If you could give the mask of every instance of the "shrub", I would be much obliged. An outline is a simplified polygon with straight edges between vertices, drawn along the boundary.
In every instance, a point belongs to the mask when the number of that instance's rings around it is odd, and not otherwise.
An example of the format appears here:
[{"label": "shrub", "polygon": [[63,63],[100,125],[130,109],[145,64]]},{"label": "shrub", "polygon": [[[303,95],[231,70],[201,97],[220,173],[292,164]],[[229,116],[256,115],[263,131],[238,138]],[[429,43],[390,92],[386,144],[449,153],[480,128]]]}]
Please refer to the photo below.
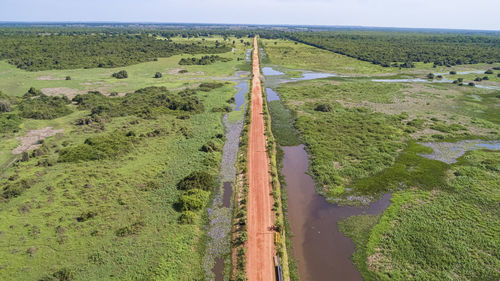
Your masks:
[{"label": "shrub", "polygon": [[130,150],[135,139],[135,136],[128,136],[123,132],[117,131],[112,133],[90,137],[85,140],[83,144],[78,145],[62,149],[59,153],[59,157],[58,161],[63,162],[70,162],[87,161],[114,158]]},{"label": "shrub", "polygon": [[314,110],[317,111],[325,112],[329,112],[332,111],[333,108],[332,107],[330,104],[320,104],[316,106]]},{"label": "shrub", "polygon": [[160,72],[156,72],[154,78],[161,78],[162,77],[162,73]]},{"label": "shrub", "polygon": [[214,141],[209,141],[209,142],[203,145],[201,149],[201,151],[206,152],[210,152],[219,151],[221,150],[220,146],[216,143],[212,142]]},{"label": "shrub", "polygon": [[455,71],[450,71],[449,73],[452,75],[456,75],[458,73]]},{"label": "shrub", "polygon": [[427,76],[428,79],[434,79],[435,75],[433,73],[429,73]]},{"label": "shrub", "polygon": [[19,105],[19,109],[22,117],[36,119],[53,119],[61,117],[69,114],[73,111],[67,106],[71,101],[65,96],[60,97],[56,96],[51,97],[47,96],[41,92],[33,88],[29,88],[31,89],[24,95],[22,100]]},{"label": "shrub", "polygon": [[16,132],[19,130],[19,126],[22,122],[22,118],[19,117],[19,115],[11,113],[7,113],[5,114],[0,114],[0,134],[5,133],[11,133]]},{"label": "shrub", "polygon": [[194,223],[196,217],[196,213],[191,211],[183,211],[181,214],[180,218],[179,216],[179,222],[182,224],[190,224]]},{"label": "shrub", "polygon": [[123,79],[128,78],[128,73],[124,70],[122,70],[118,72],[112,74],[112,77],[119,79]]},{"label": "shrub", "polygon": [[203,208],[206,204],[208,200],[209,196],[209,192],[203,190],[197,189],[192,189],[187,191],[180,197],[179,201],[182,211],[197,211]]},{"label": "shrub", "polygon": [[489,70],[485,71],[485,74],[493,74],[493,70],[491,69],[487,69]]},{"label": "shrub", "polygon": [[77,221],[80,222],[84,222],[97,216],[97,212],[92,211],[88,211],[83,213],[78,217],[77,216]]},{"label": "shrub", "polygon": [[0,100],[0,113],[4,112],[8,112],[12,111],[12,108],[10,102],[6,100]]},{"label": "shrub", "polygon": [[120,228],[115,232],[116,236],[123,237],[136,234],[145,226],[145,223],[140,221],[132,224],[132,225]]},{"label": "shrub", "polygon": [[198,172],[193,172],[180,181],[177,185],[178,189],[183,190],[199,189],[203,190],[210,191],[214,188],[215,184],[215,177],[207,172],[201,171],[196,171]]},{"label": "shrub", "polygon": [[71,80],[71,77],[70,76],[66,76],[65,80]]},{"label": "shrub", "polygon": [[221,57],[217,55],[212,55],[210,56],[203,56],[200,58],[194,58],[196,57],[190,58],[183,58],[179,61],[178,65],[207,65],[212,64],[219,61],[224,62],[230,61],[233,59]]},{"label": "shrub", "polygon": [[225,112],[227,113],[232,111],[232,107],[228,105],[224,105],[226,106],[216,107],[212,108],[212,112]]},{"label": "shrub", "polygon": [[224,85],[223,83],[213,82],[208,82],[204,83],[201,83],[199,86],[199,90],[207,92],[217,88],[223,87]]}]

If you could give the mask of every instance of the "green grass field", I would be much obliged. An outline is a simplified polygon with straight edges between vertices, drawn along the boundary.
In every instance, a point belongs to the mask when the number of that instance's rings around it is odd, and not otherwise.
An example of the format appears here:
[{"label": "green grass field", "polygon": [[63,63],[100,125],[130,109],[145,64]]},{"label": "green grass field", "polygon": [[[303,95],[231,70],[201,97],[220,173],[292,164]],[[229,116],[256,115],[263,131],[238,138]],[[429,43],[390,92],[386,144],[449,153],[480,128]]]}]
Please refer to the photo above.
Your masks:
[{"label": "green grass field", "polygon": [[[184,88],[192,88],[205,109],[200,113],[166,112],[146,119],[135,115],[114,117],[87,125],[75,125],[79,119],[89,117],[90,110],[78,110],[75,105],[67,105],[74,110],[71,114],[51,120],[24,119],[17,133],[3,135],[0,144],[1,185],[4,196],[1,201],[1,228],[0,279],[17,280],[203,280],[205,275],[202,260],[205,248],[205,226],[207,218],[204,209],[195,212],[194,221],[189,224],[180,223],[181,212],[178,202],[182,191],[177,189],[178,182],[193,171],[204,171],[216,176],[219,172],[222,151],[203,152],[201,148],[208,143],[219,143],[225,131],[221,120],[224,113],[213,109],[228,105],[228,100],[235,94],[234,83],[229,82],[214,90],[202,91],[197,89],[200,83],[231,76],[239,69],[246,50],[244,45],[237,43],[234,51],[220,55],[234,60],[202,66],[178,66],[178,59],[192,55],[177,56],[115,69],[90,69],[26,72],[0,61],[0,90],[11,96],[21,96],[32,86],[39,89],[54,88],[69,88],[57,93],[64,94],[97,90],[107,94],[114,91],[119,93],[130,92],[149,86],[166,86],[173,94]],[[136,136],[127,149],[107,159],[75,162],[57,162],[62,150],[83,144],[89,137],[97,138],[115,132],[122,132]],[[60,134],[45,139],[43,144],[44,154],[6,166],[14,156],[10,153],[19,143],[19,139],[29,131],[46,127],[65,130]],[[129,78],[120,80],[111,77],[111,73],[123,69],[128,72]],[[156,71],[164,73],[161,79],[152,78]],[[178,69],[187,69],[187,74],[177,74]],[[242,114],[234,112],[231,118],[235,120]],[[207,205],[208,197],[199,204]],[[62,80],[69,75],[71,80]]]}]

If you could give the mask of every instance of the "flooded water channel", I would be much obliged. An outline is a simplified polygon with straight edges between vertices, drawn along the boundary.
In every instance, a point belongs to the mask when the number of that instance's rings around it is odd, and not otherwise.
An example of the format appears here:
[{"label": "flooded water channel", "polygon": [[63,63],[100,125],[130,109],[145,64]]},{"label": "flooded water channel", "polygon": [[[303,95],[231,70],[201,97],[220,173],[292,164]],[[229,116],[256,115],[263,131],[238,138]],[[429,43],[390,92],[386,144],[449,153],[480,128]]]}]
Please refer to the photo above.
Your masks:
[{"label": "flooded water channel", "polygon": [[[390,205],[390,194],[386,195],[366,208],[360,208],[345,206],[340,206],[328,203],[325,198],[317,193],[315,189],[315,184],[311,176],[307,174],[309,167],[308,155],[303,145],[282,148],[284,152],[283,167],[282,171],[285,177],[288,199],[288,219],[290,223],[292,235],[293,256],[297,263],[300,280],[305,281],[311,280],[318,281],[361,281],[362,277],[352,262],[351,257],[355,248],[353,242],[339,231],[338,222],[352,215],[367,214],[379,214]],[[263,67],[263,73],[265,77],[267,101],[280,100],[279,94],[272,89],[283,83],[302,80],[309,80],[337,76],[333,74],[303,71],[300,78],[288,78],[285,73],[277,71],[270,67]]]},{"label": "flooded water channel", "polygon": [[354,251],[354,245],[352,241],[341,233],[338,228],[338,222],[349,216],[363,214],[379,214],[390,205],[390,194],[386,195],[366,208],[360,208],[345,206],[339,206],[328,203],[324,198],[316,192],[314,182],[311,176],[306,173],[309,165],[308,156],[303,145],[282,148],[284,152],[283,171],[287,185],[288,201],[288,217],[292,232],[293,256],[296,260],[301,281],[356,281],[362,280],[361,275],[352,262],[351,257]]},{"label": "flooded water channel", "polygon": [[[224,270],[226,263],[231,264],[228,258],[230,254],[230,238],[232,209],[231,200],[233,196],[233,185],[236,179],[236,169],[235,165],[239,148],[240,137],[243,126],[244,113],[239,120],[233,121],[228,121],[228,114],[226,114],[223,119],[226,140],[224,144],[220,171],[218,179],[221,184],[218,189],[214,192],[214,198],[207,210],[209,218],[209,223],[207,231],[207,249],[203,261],[207,280],[224,281]],[[237,71],[232,77],[226,80],[238,83],[234,88],[237,94],[234,95],[235,105],[234,111],[245,111],[246,104],[245,95],[248,91],[248,72]]]}]

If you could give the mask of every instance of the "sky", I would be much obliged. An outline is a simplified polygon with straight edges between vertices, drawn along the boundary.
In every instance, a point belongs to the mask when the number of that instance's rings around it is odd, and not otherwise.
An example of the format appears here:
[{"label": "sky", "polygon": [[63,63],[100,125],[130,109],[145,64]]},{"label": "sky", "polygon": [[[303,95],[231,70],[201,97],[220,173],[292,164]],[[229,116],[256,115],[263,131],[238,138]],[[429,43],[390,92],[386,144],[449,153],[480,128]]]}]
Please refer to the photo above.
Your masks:
[{"label": "sky", "polygon": [[325,25],[433,28],[500,30],[500,0],[334,0],[255,0],[251,1],[235,0],[0,0],[0,21],[44,21],[53,22],[62,21],[85,22],[147,22],[170,23],[217,23],[250,24]]}]

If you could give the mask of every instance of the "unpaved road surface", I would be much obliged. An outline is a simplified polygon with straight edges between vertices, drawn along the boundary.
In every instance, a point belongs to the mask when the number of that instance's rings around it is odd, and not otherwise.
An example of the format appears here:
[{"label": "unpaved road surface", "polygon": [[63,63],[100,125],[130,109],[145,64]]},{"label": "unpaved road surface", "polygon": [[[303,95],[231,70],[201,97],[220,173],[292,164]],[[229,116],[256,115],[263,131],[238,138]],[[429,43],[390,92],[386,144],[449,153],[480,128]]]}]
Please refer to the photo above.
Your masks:
[{"label": "unpaved road surface", "polygon": [[254,76],[252,82],[251,113],[251,118],[249,139],[248,162],[248,179],[249,183],[248,204],[248,229],[247,276],[249,281],[271,281],[275,279],[274,270],[273,257],[275,253],[274,244],[274,232],[270,230],[273,224],[273,216],[272,209],[273,199],[271,195],[271,190],[269,170],[269,159],[266,150],[266,140],[263,113],[262,94],[260,79],[260,73],[257,37],[254,40],[253,65],[253,70]]}]

